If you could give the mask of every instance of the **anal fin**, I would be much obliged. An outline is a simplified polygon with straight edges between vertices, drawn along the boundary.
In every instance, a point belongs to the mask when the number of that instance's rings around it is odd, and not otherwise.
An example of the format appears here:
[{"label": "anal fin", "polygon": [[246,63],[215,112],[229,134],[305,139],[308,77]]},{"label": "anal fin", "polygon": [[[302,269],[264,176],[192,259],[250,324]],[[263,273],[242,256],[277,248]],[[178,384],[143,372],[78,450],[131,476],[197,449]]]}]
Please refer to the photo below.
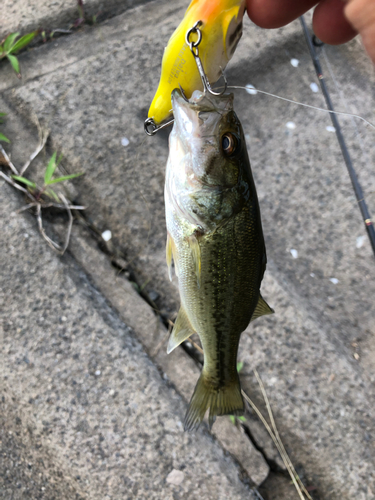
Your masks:
[{"label": "anal fin", "polygon": [[272,314],[275,312],[265,301],[261,295],[260,293],[259,296],[258,302],[253,313],[251,320],[252,321],[256,319],[261,316],[266,315]]},{"label": "anal fin", "polygon": [[168,342],[167,352],[168,354],[171,352],[184,341],[194,333],[195,333],[185,312],[182,306],[181,306]]}]

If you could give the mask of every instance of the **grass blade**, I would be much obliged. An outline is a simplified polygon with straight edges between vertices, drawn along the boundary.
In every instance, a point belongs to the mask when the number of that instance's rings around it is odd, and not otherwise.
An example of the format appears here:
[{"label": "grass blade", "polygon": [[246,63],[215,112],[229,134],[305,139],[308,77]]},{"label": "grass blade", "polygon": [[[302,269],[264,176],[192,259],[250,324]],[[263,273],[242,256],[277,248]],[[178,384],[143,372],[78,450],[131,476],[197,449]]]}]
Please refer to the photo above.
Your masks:
[{"label": "grass blade", "polygon": [[51,184],[50,183],[50,181],[55,170],[57,166],[56,161],[56,152],[54,152],[47,166],[45,173],[44,181],[45,185]]},{"label": "grass blade", "polygon": [[18,58],[12,55],[8,54],[7,57],[11,64],[14,70],[17,74],[18,77],[20,77],[20,70]]},{"label": "grass blade", "polygon": [[4,141],[5,142],[10,143],[10,140],[5,136],[1,133],[0,134],[0,141]]},{"label": "grass blade", "polygon": [[13,46],[11,50],[12,54],[20,50],[30,43],[35,37],[38,33],[38,30],[33,32],[25,35],[20,38]]},{"label": "grass blade", "polygon": [[19,32],[17,32],[9,35],[6,39],[3,45],[3,49],[5,53],[9,53],[13,47],[16,39],[19,35]]},{"label": "grass blade", "polygon": [[48,185],[72,179],[77,177],[83,175],[83,173],[74,173],[76,174],[72,174],[54,179],[47,182],[45,183]]},{"label": "grass blade", "polygon": [[36,183],[31,181],[28,179],[24,177],[15,175],[12,175],[12,178],[16,180],[33,188],[36,188]]},{"label": "grass blade", "polygon": [[60,201],[61,201],[56,193],[56,192],[51,189],[49,189],[45,191],[45,194],[56,201],[56,202],[60,203]]}]

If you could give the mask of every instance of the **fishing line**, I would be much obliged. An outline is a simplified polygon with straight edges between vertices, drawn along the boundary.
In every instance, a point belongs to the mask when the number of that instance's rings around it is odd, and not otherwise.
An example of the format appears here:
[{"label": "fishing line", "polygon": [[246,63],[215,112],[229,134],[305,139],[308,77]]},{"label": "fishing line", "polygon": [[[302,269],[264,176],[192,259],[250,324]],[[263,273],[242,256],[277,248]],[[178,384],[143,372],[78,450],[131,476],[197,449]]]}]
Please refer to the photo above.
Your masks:
[{"label": "fishing line", "polygon": [[[327,53],[323,45],[321,51],[322,52],[324,59],[328,69],[328,71],[342,102],[347,110],[349,109],[348,104],[343,92],[340,87],[338,82],[334,74],[334,72],[329,60]],[[367,156],[367,161],[370,161],[367,152],[365,151],[363,143],[355,120],[351,119],[351,122],[356,134],[357,140],[363,154]]]},{"label": "fishing line", "polygon": [[374,129],[375,129],[375,125],[361,116],[359,115],[347,112],[342,112],[318,107],[297,101],[296,101],[283,97],[264,91],[252,87],[229,85],[226,87],[229,89],[239,89],[246,90],[249,94],[249,90],[252,90],[254,94],[259,93],[263,94],[294,104],[321,111],[332,114],[335,114],[357,118],[358,118]]}]

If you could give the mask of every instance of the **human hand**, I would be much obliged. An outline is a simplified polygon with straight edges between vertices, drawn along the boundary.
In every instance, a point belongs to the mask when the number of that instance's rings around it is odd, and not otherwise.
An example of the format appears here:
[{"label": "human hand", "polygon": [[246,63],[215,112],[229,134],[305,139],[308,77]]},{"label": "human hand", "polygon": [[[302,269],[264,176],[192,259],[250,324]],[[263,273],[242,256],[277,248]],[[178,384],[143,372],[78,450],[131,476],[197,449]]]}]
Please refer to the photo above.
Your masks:
[{"label": "human hand", "polygon": [[313,31],[319,39],[326,43],[335,45],[347,42],[360,33],[365,47],[373,62],[375,63],[375,0],[322,0],[318,2],[314,0],[247,0],[247,11],[250,18],[257,25],[264,28],[276,28],[286,25],[304,13],[317,4],[313,17]]}]

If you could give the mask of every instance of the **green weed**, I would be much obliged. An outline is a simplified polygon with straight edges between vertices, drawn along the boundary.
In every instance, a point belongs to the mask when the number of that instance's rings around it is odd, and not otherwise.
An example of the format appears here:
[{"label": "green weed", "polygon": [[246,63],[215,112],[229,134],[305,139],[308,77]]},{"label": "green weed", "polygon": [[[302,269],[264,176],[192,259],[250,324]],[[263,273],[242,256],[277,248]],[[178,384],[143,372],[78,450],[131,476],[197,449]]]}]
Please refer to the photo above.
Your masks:
[{"label": "green weed", "polygon": [[44,177],[44,184],[40,189],[35,182],[30,180],[23,176],[15,175],[10,176],[15,180],[27,186],[29,191],[35,198],[38,202],[44,194],[58,203],[62,203],[60,199],[56,192],[52,188],[48,187],[53,184],[59,183],[68,180],[70,180],[79,176],[83,175],[83,173],[77,173],[59,177],[57,178],[53,178],[56,169],[62,158],[61,154],[57,160],[56,158],[57,154],[58,153],[54,152],[47,166]]},{"label": "green weed", "polygon": [[19,32],[9,34],[0,44],[0,60],[4,58],[8,59],[17,75],[18,78],[21,78],[20,67],[18,59],[15,55],[22,49],[28,45],[35,37],[39,31],[37,30],[23,36],[17,40],[19,36]]},{"label": "green weed", "polygon": [[[4,134],[0,133],[0,141],[3,141],[9,143],[10,141]],[[6,113],[0,112],[0,124],[3,123],[4,120],[3,119],[6,115]]]}]

